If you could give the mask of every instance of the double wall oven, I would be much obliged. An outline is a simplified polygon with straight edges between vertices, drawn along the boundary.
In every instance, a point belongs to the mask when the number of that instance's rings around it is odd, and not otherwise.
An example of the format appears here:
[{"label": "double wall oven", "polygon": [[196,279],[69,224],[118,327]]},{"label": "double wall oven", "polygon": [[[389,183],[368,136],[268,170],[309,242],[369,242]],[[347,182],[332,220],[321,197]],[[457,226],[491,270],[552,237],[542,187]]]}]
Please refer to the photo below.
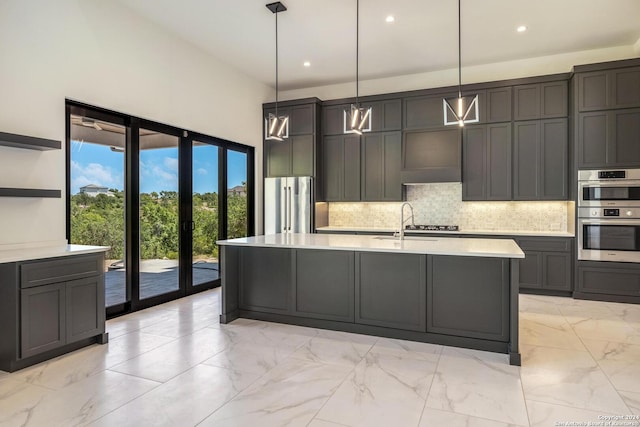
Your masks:
[{"label": "double wall oven", "polygon": [[640,169],[618,169],[614,170],[582,170],[578,172],[578,260],[629,262],[640,262]]}]

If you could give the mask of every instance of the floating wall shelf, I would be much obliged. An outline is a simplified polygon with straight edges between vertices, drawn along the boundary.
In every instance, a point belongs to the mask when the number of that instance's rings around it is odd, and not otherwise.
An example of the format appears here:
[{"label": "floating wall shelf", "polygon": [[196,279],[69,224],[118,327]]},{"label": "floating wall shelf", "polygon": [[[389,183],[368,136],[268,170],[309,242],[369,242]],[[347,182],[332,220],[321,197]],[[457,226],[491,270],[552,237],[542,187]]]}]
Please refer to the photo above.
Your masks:
[{"label": "floating wall shelf", "polygon": [[0,188],[0,197],[28,197],[51,198],[61,198],[61,190],[45,189],[36,189],[14,188]]},{"label": "floating wall shelf", "polygon": [[0,132],[0,146],[4,146],[42,151],[46,150],[61,149],[61,142],[59,141],[47,139]]}]

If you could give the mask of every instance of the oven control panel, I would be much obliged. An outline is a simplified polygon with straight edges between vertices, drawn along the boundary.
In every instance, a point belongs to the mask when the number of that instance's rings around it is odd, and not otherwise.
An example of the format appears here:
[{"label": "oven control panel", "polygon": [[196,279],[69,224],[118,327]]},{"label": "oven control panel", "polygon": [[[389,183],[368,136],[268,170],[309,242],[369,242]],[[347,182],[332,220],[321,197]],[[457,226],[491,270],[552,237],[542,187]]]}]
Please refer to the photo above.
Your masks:
[{"label": "oven control panel", "polygon": [[578,218],[598,218],[621,219],[633,219],[640,218],[640,208],[631,207],[619,208],[608,208],[586,207],[580,207],[578,210]]}]

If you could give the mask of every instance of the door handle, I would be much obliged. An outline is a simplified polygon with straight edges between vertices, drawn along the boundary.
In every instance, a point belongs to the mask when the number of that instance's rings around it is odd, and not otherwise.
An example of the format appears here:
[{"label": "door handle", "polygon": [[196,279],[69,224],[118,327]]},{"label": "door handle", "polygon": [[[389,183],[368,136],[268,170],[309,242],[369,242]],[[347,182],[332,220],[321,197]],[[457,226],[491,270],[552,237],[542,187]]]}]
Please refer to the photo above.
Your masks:
[{"label": "door handle", "polygon": [[184,231],[193,231],[195,228],[195,223],[192,221],[184,221],[182,225],[183,232]]}]

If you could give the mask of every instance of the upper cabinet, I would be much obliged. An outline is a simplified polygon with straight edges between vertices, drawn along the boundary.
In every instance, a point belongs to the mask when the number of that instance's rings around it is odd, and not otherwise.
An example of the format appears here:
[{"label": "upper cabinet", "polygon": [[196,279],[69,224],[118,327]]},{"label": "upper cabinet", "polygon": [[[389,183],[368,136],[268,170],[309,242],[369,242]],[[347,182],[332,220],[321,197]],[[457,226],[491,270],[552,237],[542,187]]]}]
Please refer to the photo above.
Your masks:
[{"label": "upper cabinet", "polygon": [[579,112],[612,109],[640,107],[640,66],[609,70],[596,71],[577,74],[578,84],[578,108]]},{"label": "upper cabinet", "polygon": [[514,87],[514,120],[517,121],[563,117],[568,116],[568,86],[567,81],[552,82],[517,86]]},{"label": "upper cabinet", "polygon": [[[511,122],[512,118],[512,87],[509,86],[505,87],[501,87],[486,90],[485,101],[484,105],[486,113],[484,115],[485,121],[488,123]],[[483,115],[482,110],[480,114],[482,121]]]},{"label": "upper cabinet", "polygon": [[408,97],[403,100],[404,116],[404,123],[403,130],[423,129],[444,127],[443,108],[443,98],[454,98],[458,95],[455,93],[446,93],[448,94],[435,95],[412,97]]},{"label": "upper cabinet", "polygon": [[[392,99],[387,100],[368,102],[361,102],[363,108],[371,107],[371,132],[377,132],[396,131],[402,129],[402,104],[400,99]],[[344,133],[344,119],[345,111],[349,111],[351,104],[346,104],[330,105],[323,106],[322,121],[322,125],[323,135],[339,135]]]},{"label": "upper cabinet", "polygon": [[[289,115],[289,137],[282,141],[264,140],[264,168],[266,177],[297,176],[316,176],[318,167],[317,142],[319,131],[319,119],[320,107],[319,100],[314,98],[305,100],[279,103],[278,110],[278,115]],[[275,115],[275,109],[270,103],[264,110],[265,119],[270,113]]]},{"label": "upper cabinet", "polygon": [[402,201],[403,191],[400,172],[401,162],[401,132],[374,133],[362,135],[361,150],[361,200],[366,201]]}]

